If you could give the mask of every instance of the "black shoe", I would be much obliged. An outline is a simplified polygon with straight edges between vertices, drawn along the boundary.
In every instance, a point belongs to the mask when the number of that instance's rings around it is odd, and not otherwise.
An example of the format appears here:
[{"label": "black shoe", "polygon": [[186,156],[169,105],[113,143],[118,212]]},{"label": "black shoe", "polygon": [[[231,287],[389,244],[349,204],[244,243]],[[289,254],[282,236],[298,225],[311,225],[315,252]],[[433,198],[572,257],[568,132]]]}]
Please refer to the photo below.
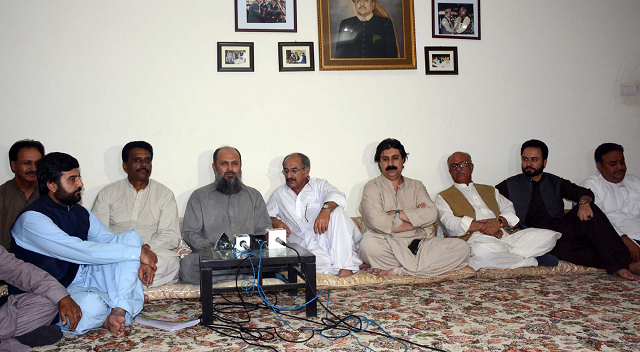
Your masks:
[{"label": "black shoe", "polygon": [[59,326],[55,325],[49,325],[40,327],[32,331],[22,335],[14,337],[17,341],[24,345],[31,347],[35,347],[49,345],[53,344],[61,339],[63,335],[61,331]]},{"label": "black shoe", "polygon": [[542,266],[553,267],[557,266],[559,263],[558,258],[553,255],[548,253],[541,256],[534,258],[538,261],[538,266]]}]

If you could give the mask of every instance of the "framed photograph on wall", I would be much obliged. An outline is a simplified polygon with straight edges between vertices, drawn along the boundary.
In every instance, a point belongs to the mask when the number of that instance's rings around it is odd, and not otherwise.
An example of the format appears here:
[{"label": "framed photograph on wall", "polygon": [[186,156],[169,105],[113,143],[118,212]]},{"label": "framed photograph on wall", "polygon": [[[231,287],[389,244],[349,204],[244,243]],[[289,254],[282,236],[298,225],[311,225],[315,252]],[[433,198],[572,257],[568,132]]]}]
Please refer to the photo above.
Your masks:
[{"label": "framed photograph on wall", "polygon": [[297,11],[296,4],[297,0],[235,0],[235,32],[297,32]]},{"label": "framed photograph on wall", "polygon": [[413,0],[318,0],[319,51],[320,70],[370,70],[393,69],[416,69],[415,29]]},{"label": "framed photograph on wall", "polygon": [[459,2],[448,0],[432,0],[432,38],[438,38],[461,39],[470,39],[481,40],[480,22],[480,0],[463,0]]},{"label": "framed photograph on wall", "polygon": [[457,47],[425,47],[425,59],[426,75],[458,75],[458,58]]},{"label": "framed photograph on wall", "polygon": [[313,42],[278,42],[278,52],[279,70],[280,72],[295,71],[315,71],[314,58],[314,47]]},{"label": "framed photograph on wall", "polygon": [[254,42],[217,42],[217,72],[254,72]]}]

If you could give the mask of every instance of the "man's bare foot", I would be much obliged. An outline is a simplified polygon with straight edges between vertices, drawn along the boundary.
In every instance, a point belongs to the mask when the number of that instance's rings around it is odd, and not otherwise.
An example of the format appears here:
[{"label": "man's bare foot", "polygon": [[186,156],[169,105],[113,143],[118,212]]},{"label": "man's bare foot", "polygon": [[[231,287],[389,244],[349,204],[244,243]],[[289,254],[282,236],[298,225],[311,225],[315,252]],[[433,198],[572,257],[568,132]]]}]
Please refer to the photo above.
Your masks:
[{"label": "man's bare foot", "polygon": [[340,277],[347,277],[353,275],[353,272],[351,270],[345,269],[340,269],[338,275]]},{"label": "man's bare foot", "polygon": [[108,330],[113,334],[117,336],[124,336],[125,316],[126,312],[121,308],[114,308],[109,316],[105,320],[102,327]]},{"label": "man's bare foot", "polygon": [[373,270],[373,275],[384,276],[397,276],[397,275],[393,269],[385,270],[384,270],[376,268],[374,269]]},{"label": "man's bare foot", "polygon": [[626,269],[619,269],[615,274],[627,280],[633,281],[637,281],[639,279],[634,275],[628,270]]},{"label": "man's bare foot", "polygon": [[359,266],[359,270],[367,270],[371,267],[368,264],[364,263]]},{"label": "man's bare foot", "polygon": [[630,271],[635,274],[640,274],[640,262],[632,262],[629,266],[629,271]]}]

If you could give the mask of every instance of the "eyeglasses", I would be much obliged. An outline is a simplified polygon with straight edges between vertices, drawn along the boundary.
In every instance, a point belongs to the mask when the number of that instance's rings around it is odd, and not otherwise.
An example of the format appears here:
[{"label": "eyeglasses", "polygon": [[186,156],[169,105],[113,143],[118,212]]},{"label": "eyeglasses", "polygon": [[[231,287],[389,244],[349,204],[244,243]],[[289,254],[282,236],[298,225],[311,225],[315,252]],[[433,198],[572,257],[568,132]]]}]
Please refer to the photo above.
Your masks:
[{"label": "eyeglasses", "polygon": [[472,163],[465,161],[464,161],[457,164],[454,163],[454,164],[449,165],[449,169],[453,171],[459,168],[461,169],[468,166],[469,165],[473,164]]},{"label": "eyeglasses", "polygon": [[305,169],[304,168],[298,169],[299,168],[288,169],[286,168],[282,170],[282,172],[285,176],[286,175],[290,172],[294,174],[296,174],[301,171]]}]

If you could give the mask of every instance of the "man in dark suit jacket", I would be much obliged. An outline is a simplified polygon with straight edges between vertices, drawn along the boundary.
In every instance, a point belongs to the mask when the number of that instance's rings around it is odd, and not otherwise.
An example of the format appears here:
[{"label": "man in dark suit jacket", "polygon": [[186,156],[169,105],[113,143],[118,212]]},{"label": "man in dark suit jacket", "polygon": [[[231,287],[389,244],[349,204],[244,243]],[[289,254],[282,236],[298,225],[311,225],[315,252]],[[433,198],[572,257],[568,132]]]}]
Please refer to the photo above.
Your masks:
[{"label": "man in dark suit jacket", "polygon": [[342,20],[340,24],[334,58],[398,58],[398,50],[395,33],[392,21],[388,18],[377,16],[373,12],[374,8],[378,5],[376,0],[353,0],[357,14],[356,16]]},{"label": "man in dark suit jacket", "polygon": [[261,23],[262,21],[261,4],[263,0],[256,0],[251,4],[249,9],[248,12],[247,22],[250,23]]}]

